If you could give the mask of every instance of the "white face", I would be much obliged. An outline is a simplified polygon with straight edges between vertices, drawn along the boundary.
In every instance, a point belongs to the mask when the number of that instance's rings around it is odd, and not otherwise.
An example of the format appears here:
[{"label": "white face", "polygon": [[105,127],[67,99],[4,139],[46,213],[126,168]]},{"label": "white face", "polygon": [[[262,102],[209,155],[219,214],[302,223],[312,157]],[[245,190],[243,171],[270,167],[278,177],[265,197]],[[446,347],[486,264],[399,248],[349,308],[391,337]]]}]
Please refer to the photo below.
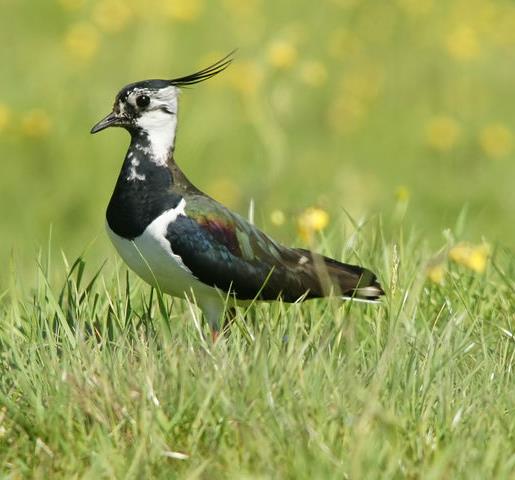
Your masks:
[{"label": "white face", "polygon": [[167,161],[174,146],[175,134],[177,123],[178,101],[179,88],[172,86],[160,89],[134,88],[124,100],[120,99],[118,103],[119,113],[128,117],[132,117],[133,124],[139,127],[148,135],[151,145],[152,151],[152,155],[157,163],[162,163]]},{"label": "white face", "polygon": [[[176,116],[178,108],[178,100],[179,88],[172,86],[160,89],[134,88],[126,98],[119,100],[118,105],[120,114],[135,117],[135,123],[142,128],[149,118],[155,119],[162,118],[165,123],[169,116]],[[143,120],[143,124],[140,124],[140,120]]]}]

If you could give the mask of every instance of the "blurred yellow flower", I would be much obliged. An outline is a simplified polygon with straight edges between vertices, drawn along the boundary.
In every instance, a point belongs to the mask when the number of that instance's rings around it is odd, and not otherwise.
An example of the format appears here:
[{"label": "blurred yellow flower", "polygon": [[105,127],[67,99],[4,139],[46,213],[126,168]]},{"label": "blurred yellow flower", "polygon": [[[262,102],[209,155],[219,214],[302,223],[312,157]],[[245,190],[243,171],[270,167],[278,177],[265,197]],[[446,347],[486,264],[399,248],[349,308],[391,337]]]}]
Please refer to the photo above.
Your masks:
[{"label": "blurred yellow flower", "polygon": [[329,214],[324,210],[317,207],[310,207],[303,211],[298,217],[297,224],[298,233],[300,237],[307,241],[311,240],[314,234],[315,233],[321,231],[326,228],[329,222]]},{"label": "blurred yellow flower", "polygon": [[85,22],[82,22],[71,25],[64,38],[65,47],[75,60],[87,61],[91,59],[97,51],[99,46],[100,40],[99,32],[93,24]]},{"label": "blurred yellow flower", "polygon": [[33,109],[23,115],[21,122],[21,127],[22,133],[28,137],[39,138],[47,135],[50,130],[51,126],[51,120],[48,114],[44,110],[40,109]]},{"label": "blurred yellow flower", "polygon": [[403,203],[409,201],[411,194],[409,190],[406,186],[400,185],[395,191],[395,198],[398,202],[402,202]]},{"label": "blurred yellow flower", "polygon": [[502,124],[493,124],[483,128],[480,132],[479,137],[479,142],[482,149],[489,157],[496,158],[505,156],[512,151],[513,143],[513,136],[510,130]]},{"label": "blurred yellow flower", "polygon": [[438,284],[443,284],[443,283],[445,276],[445,268],[444,264],[439,263],[441,264],[436,264],[428,267],[427,272],[427,276],[431,282]]},{"label": "blurred yellow flower", "polygon": [[298,54],[297,50],[293,44],[284,40],[279,40],[271,44],[268,50],[268,59],[271,65],[277,68],[286,69],[291,68],[294,64],[296,62]]},{"label": "blurred yellow flower", "polygon": [[328,74],[327,75],[327,70],[323,63],[318,61],[307,61],[302,66],[301,73],[301,77],[302,81],[308,85],[315,87],[321,86],[326,82]]},{"label": "blurred yellow flower", "polygon": [[203,11],[204,7],[203,0],[163,0],[160,4],[163,11],[166,15],[175,20],[185,22],[191,22],[197,19]]},{"label": "blurred yellow flower", "polygon": [[442,115],[433,118],[428,122],[425,128],[425,133],[427,144],[434,149],[443,152],[448,152],[454,147],[461,133],[461,128],[457,122],[457,121],[450,117]]},{"label": "blurred yellow flower", "polygon": [[419,16],[427,14],[432,10],[433,6],[433,0],[396,0],[400,8],[407,13],[414,16]]},{"label": "blurred yellow flower", "polygon": [[446,45],[448,53],[457,60],[466,61],[477,58],[481,54],[481,49],[476,30],[472,27],[468,25],[460,25],[447,36],[446,41]]},{"label": "blurred yellow flower", "polygon": [[285,220],[285,215],[283,211],[276,209],[271,212],[270,217],[271,223],[276,226],[280,226],[284,224]]},{"label": "blurred yellow flower", "polygon": [[8,126],[10,122],[11,118],[11,111],[8,106],[1,104],[0,105],[0,133],[4,131]]},{"label": "blurred yellow flower", "polygon": [[464,242],[456,245],[449,252],[449,258],[456,263],[460,264],[478,273],[481,273],[485,271],[490,251],[488,244],[474,245]]},{"label": "blurred yellow flower", "polygon": [[241,61],[233,64],[229,70],[228,68],[226,77],[228,80],[230,85],[236,90],[245,95],[252,95],[259,89],[264,77],[264,72],[262,66],[253,61]]},{"label": "blurred yellow flower", "polygon": [[93,19],[100,29],[104,30],[104,31],[113,33],[123,30],[127,25],[132,15],[132,12],[130,6],[122,0],[101,0],[94,6],[93,13]]},{"label": "blurred yellow flower", "polygon": [[85,3],[85,0],[59,0],[59,4],[65,9],[71,11],[80,9]]}]

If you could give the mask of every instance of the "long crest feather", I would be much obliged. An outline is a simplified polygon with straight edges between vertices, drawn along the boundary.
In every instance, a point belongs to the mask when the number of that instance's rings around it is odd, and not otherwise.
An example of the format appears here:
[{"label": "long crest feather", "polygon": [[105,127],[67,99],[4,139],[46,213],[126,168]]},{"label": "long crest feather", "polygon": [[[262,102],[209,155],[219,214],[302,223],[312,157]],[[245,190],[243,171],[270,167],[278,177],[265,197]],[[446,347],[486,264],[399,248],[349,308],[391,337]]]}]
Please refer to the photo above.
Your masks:
[{"label": "long crest feather", "polygon": [[197,72],[181,77],[176,78],[169,81],[171,85],[180,87],[192,85],[206,80],[220,73],[224,70],[231,64],[233,60],[233,56],[236,51],[237,50],[233,50],[227,55],[213,64]]}]

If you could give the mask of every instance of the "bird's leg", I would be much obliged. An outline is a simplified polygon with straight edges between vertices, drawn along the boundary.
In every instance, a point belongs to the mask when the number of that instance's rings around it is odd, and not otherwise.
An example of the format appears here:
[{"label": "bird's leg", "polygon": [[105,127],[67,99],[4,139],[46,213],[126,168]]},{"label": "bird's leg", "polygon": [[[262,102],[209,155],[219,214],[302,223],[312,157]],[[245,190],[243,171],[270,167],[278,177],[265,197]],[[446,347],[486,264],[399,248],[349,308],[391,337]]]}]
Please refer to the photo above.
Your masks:
[{"label": "bird's leg", "polygon": [[215,327],[211,326],[211,333],[213,344],[217,341],[221,335],[227,337],[231,334],[231,326],[235,319],[237,314],[236,307],[229,307],[224,313],[221,323],[221,328],[219,328],[217,324]]},{"label": "bird's leg", "polygon": [[210,298],[208,299],[203,299],[199,300],[198,304],[201,309],[208,324],[211,330],[211,335],[213,343],[217,341],[223,329],[223,320],[224,304],[223,300],[216,298]]},{"label": "bird's leg", "polygon": [[218,298],[209,297],[211,298],[202,298],[198,300],[198,305],[203,312],[204,316],[210,327],[213,343],[217,341],[220,335],[230,335],[230,328],[236,319],[237,313],[236,307],[232,303],[226,304],[226,300],[222,297]]},{"label": "bird's leg", "polygon": [[212,342],[213,344],[217,342],[220,335],[220,332],[218,330],[212,329],[211,330],[211,334]]}]

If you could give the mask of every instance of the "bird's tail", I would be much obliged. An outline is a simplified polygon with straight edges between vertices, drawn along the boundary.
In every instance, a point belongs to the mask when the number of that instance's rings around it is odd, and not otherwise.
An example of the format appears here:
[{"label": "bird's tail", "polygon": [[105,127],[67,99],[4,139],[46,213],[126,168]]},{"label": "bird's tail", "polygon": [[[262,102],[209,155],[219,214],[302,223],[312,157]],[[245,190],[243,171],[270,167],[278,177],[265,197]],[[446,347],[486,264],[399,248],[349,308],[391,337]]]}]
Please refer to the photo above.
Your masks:
[{"label": "bird's tail", "polygon": [[365,268],[358,266],[343,263],[325,256],[311,254],[316,273],[319,280],[320,288],[317,296],[325,296],[332,292],[342,296],[344,299],[353,299],[368,302],[376,302],[384,295],[384,291],[373,272]]}]

